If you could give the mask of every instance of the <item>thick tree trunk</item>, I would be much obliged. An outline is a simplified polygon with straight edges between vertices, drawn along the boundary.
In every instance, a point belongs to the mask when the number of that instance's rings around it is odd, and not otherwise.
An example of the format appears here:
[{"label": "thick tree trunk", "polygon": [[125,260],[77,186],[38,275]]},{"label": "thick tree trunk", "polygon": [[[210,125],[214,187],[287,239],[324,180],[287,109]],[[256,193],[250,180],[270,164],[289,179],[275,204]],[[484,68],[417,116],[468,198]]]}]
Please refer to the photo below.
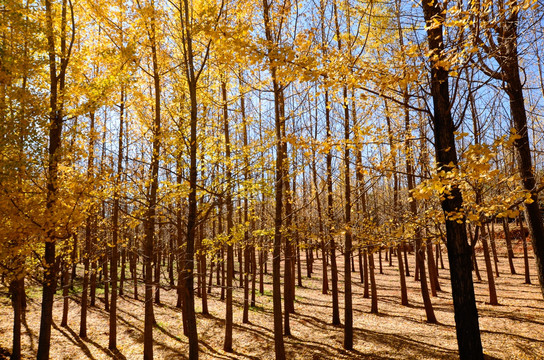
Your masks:
[{"label": "thick tree trunk", "polygon": [[[48,46],[50,91],[49,102],[49,137],[46,188],[46,212],[53,224],[56,222],[55,213],[56,200],[59,187],[58,179],[63,121],[63,97],[66,69],[68,58],[66,51],[66,28],[67,0],[62,0],[61,23],[61,60],[60,73],[57,75],[57,54],[53,16],[53,5],[50,0],[45,0],[46,12],[46,37]],[[51,224],[51,228],[46,230],[45,239],[45,247],[43,261],[44,271],[39,340],[37,355],[37,360],[45,360],[49,358],[54,296],[57,280],[58,264],[56,260],[56,243],[55,226]]]},{"label": "thick tree trunk", "polygon": [[197,84],[198,79],[195,67],[193,48],[191,8],[189,0],[180,0],[180,21],[184,31],[185,39],[184,47],[185,51],[187,83],[190,97],[190,120],[189,153],[190,162],[189,167],[189,185],[188,204],[187,227],[186,246],[183,277],[185,287],[183,293],[183,312],[189,343],[189,360],[194,360],[198,359],[198,335],[197,330],[194,297],[194,260],[195,236],[198,212],[197,205],[197,182],[198,178],[197,155],[197,131],[198,117]]},{"label": "thick tree trunk", "polygon": [[523,188],[531,193],[530,201],[524,201],[525,212],[534,252],[538,277],[543,297],[544,297],[544,223],[540,210],[535,176],[532,162],[527,120],[523,90],[523,85],[520,78],[517,43],[518,39],[517,33],[519,5],[517,1],[513,1],[510,15],[505,17],[505,21],[502,25],[502,35],[498,40],[503,58],[499,60],[506,84],[506,92],[509,97],[511,114],[518,139],[513,142],[516,150],[518,170],[521,176]]},{"label": "thick tree trunk", "polygon": [[9,360],[21,360],[21,328],[23,307],[22,305],[24,293],[24,278],[20,278],[11,281],[9,288],[10,292],[14,318],[13,327],[12,352]]},{"label": "thick tree trunk", "polygon": [[[463,201],[459,188],[454,185],[441,202],[446,220],[446,232],[454,307],[459,353],[461,359],[483,359],[483,355],[474,290],[470,269],[471,247],[468,243],[464,219],[451,219],[448,214],[456,213],[462,209]],[[452,117],[449,90],[449,80],[448,71],[440,64],[445,60],[443,31],[444,13],[439,2],[431,2],[422,1],[427,33],[427,38],[430,52],[431,78],[431,93],[433,100],[433,116],[435,148],[437,167],[439,171],[450,172],[457,164],[456,146],[454,136],[454,126]]]},{"label": "thick tree trunk", "polygon": [[275,208],[274,229],[273,252],[273,313],[275,354],[276,360],[282,360],[286,359],[282,330],[281,286],[280,269],[281,262],[282,228],[283,202],[284,178],[283,180],[284,156],[284,140],[282,136],[284,132],[285,122],[285,114],[281,111],[285,109],[282,103],[284,99],[282,95],[283,89],[279,82],[276,66],[273,61],[272,56],[274,50],[275,39],[273,35],[272,22],[270,11],[272,4],[267,0],[263,0],[263,16],[266,39],[271,45],[267,50],[267,54],[269,58],[269,66],[273,84],[276,144],[275,183]]},{"label": "thick tree trunk", "polygon": [[159,262],[154,253],[155,245],[155,227],[157,212],[157,196],[159,180],[158,176],[159,170],[160,141],[161,123],[161,95],[160,78],[158,64],[157,50],[155,9],[152,1],[151,18],[149,23],[150,29],[149,36],[150,38],[153,68],[154,102],[154,108],[155,112],[152,127],[152,131],[153,137],[150,169],[148,206],[144,224],[145,240],[144,238],[145,290],[144,340],[144,360],[153,360],[153,328],[155,321],[153,311],[153,266],[152,262],[155,257],[155,266],[159,267]]}]

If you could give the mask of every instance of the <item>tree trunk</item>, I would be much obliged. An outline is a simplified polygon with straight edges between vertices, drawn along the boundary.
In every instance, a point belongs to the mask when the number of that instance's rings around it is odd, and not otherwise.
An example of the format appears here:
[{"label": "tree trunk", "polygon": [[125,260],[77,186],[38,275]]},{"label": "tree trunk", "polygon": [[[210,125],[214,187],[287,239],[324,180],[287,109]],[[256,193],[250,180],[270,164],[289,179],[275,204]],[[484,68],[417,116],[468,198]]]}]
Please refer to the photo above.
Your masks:
[{"label": "tree trunk", "polygon": [[534,252],[538,277],[543,297],[544,297],[544,224],[539,205],[538,194],[536,190],[536,181],[532,162],[524,97],[523,92],[523,85],[520,78],[517,43],[518,39],[517,29],[520,4],[516,0],[511,5],[511,15],[504,17],[501,34],[498,41],[502,57],[499,61],[503,74],[503,79],[506,83],[506,92],[509,96],[511,113],[518,138],[513,142],[516,149],[518,170],[521,176],[523,188],[531,194],[530,201],[524,201],[525,212]]},{"label": "tree trunk", "polygon": [[13,310],[14,317],[13,328],[12,351],[10,358],[10,360],[21,360],[21,324],[23,308],[22,304],[23,300],[24,292],[24,278],[20,278],[11,281],[9,288],[11,295],[11,299]]},{"label": "tree trunk", "polygon": [[523,225],[523,221],[520,215],[518,218],[520,228],[520,232],[521,236],[523,249],[524,253],[524,260],[525,280],[525,284],[531,284],[530,275],[529,265],[528,254],[527,244],[524,226]]},{"label": "tree trunk", "polygon": [[371,250],[368,254],[369,262],[370,288],[371,286],[371,313],[376,314],[378,314],[378,305],[377,290],[375,276],[375,264],[373,254]]},{"label": "tree trunk", "polygon": [[488,223],[487,225],[487,229],[490,234],[490,239],[492,252],[493,254],[494,262],[496,277],[499,277],[500,275],[498,267],[498,262],[499,262],[496,249],[495,237],[494,222],[491,223],[491,229]]},{"label": "tree trunk", "polygon": [[[331,280],[332,294],[332,325],[340,325],[338,290],[338,272],[336,258],[336,245],[334,237],[332,233],[333,209],[333,195],[332,172],[332,153],[329,149],[326,156],[326,172],[327,200],[327,211],[328,237],[330,245]],[[330,121],[330,106],[328,90],[325,90],[325,101],[326,107],[325,112],[326,122],[327,142],[332,144],[332,137]]]},{"label": "tree trunk", "polygon": [[[53,16],[53,5],[50,0],[45,0],[46,13],[45,24],[48,49],[49,65],[49,83],[50,87],[49,106],[49,133],[48,158],[46,180],[46,214],[51,222],[56,223],[55,208],[59,186],[58,181],[62,132],[63,122],[63,97],[66,69],[69,57],[66,51],[66,34],[67,0],[62,0],[61,19],[61,52],[60,74],[57,74],[57,54]],[[58,264],[56,260],[56,245],[55,224],[46,230],[45,239],[45,247],[43,260],[44,272],[41,313],[38,350],[36,359],[41,360],[49,359],[51,332],[51,328],[53,320],[53,308],[54,296],[57,279]]]},{"label": "tree trunk", "polygon": [[[454,184],[448,194],[441,202],[446,220],[446,232],[450,269],[459,354],[461,359],[483,359],[483,355],[474,290],[470,268],[471,247],[468,243],[464,218],[459,221],[455,219],[451,219],[448,214],[457,213],[462,208],[463,200],[459,188]],[[430,56],[429,60],[431,67],[431,93],[433,100],[433,116],[435,148],[437,167],[438,171],[451,172],[457,165],[457,158],[454,134],[455,129],[452,117],[449,90],[449,79],[448,70],[441,65],[445,62],[443,29],[444,13],[440,3],[436,2],[431,3],[424,1],[422,3],[426,25]]]},{"label": "tree trunk", "polygon": [[364,277],[365,275],[364,284],[364,290],[363,297],[365,298],[369,298],[369,274],[368,253],[366,249],[365,249],[363,254],[364,260]]},{"label": "tree trunk", "polygon": [[221,87],[223,106],[223,119],[225,143],[226,175],[226,186],[227,186],[225,198],[227,211],[227,263],[226,286],[225,338],[223,349],[227,352],[232,352],[233,308],[233,287],[234,265],[234,251],[232,241],[234,224],[233,223],[233,209],[232,190],[233,186],[232,179],[231,147],[229,133],[227,102],[227,92],[225,82],[221,82]]},{"label": "tree trunk", "polygon": [[427,265],[429,273],[429,280],[431,287],[431,293],[433,297],[436,297],[438,288],[437,286],[438,280],[436,274],[435,264],[432,250],[432,246],[430,242],[426,242],[428,243],[425,245],[427,252]]},{"label": "tree trunk", "polygon": [[61,281],[62,285],[63,303],[63,309],[62,313],[61,326],[66,327],[68,326],[68,322],[69,300],[70,276],[69,270],[70,270],[68,262],[65,260],[62,265],[62,270]]},{"label": "tree trunk", "polygon": [[201,270],[200,273],[202,290],[201,288],[201,293],[202,315],[209,315],[208,305],[208,301],[206,287],[206,280],[207,262],[206,258],[207,250],[203,242],[204,238],[204,227],[202,222],[200,225],[199,238],[200,236],[199,244],[200,242],[200,253],[199,257],[200,263],[200,268]]},{"label": "tree trunk", "polygon": [[[156,23],[154,3],[151,1],[151,18],[149,21],[149,38],[151,46],[153,69],[154,105],[154,117],[152,127],[152,136],[153,134],[151,161],[149,172],[149,191],[148,204],[144,224],[145,240],[144,238],[145,290],[144,340],[144,360],[153,360],[153,326],[155,322],[153,311],[153,268],[152,260],[159,255],[154,254],[155,244],[154,240],[157,211],[157,194],[159,182],[158,174],[159,170],[160,143],[161,133],[161,91],[157,52]],[[154,266],[159,267],[159,261],[156,260]]]},{"label": "tree trunk", "polygon": [[480,227],[481,231],[481,238],[483,249],[485,262],[486,266],[486,270],[488,281],[490,300],[490,305],[498,305],[498,301],[497,296],[491,261],[488,244],[487,239],[487,235],[485,225]]},{"label": "tree trunk", "polygon": [[188,0],[180,1],[180,20],[184,33],[185,38],[184,51],[186,62],[186,77],[190,98],[190,121],[189,156],[190,160],[189,169],[189,183],[187,229],[186,246],[183,277],[185,287],[184,291],[183,312],[189,343],[189,360],[194,360],[198,359],[198,337],[196,321],[194,298],[194,257],[195,235],[198,214],[197,203],[197,177],[198,173],[197,160],[197,131],[198,117],[197,84],[198,79],[196,74],[195,67],[191,29],[193,20],[191,16],[190,5]]},{"label": "tree trunk", "polygon": [[407,290],[406,281],[404,271],[403,259],[402,256],[401,245],[397,245],[397,255],[399,267],[399,271],[401,287],[401,303],[404,307],[409,305],[408,301]]}]

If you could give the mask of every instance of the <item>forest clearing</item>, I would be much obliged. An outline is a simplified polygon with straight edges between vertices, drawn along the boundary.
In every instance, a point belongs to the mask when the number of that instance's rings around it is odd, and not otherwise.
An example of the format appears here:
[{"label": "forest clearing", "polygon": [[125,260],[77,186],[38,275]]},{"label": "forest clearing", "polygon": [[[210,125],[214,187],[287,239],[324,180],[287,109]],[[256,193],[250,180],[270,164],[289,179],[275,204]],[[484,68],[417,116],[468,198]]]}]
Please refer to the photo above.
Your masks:
[{"label": "forest clearing", "polygon": [[544,350],[544,0],[1,0],[0,7],[0,355],[11,360],[34,359],[276,359],[543,359]]},{"label": "forest clearing", "polygon": [[[345,351],[342,346],[343,331],[341,326],[331,325],[330,295],[322,295],[321,268],[317,260],[311,278],[303,277],[303,287],[296,287],[295,312],[292,316],[292,335],[285,338],[287,359],[450,359],[458,357],[448,271],[440,269],[440,282],[442,289],[432,301],[439,324],[427,324],[419,287],[413,277],[407,281],[409,306],[401,306],[398,279],[398,264],[395,259],[392,266],[383,259],[383,274],[376,273],[379,314],[370,314],[370,298],[364,298],[364,287],[358,274],[354,274],[354,351]],[[487,283],[475,279],[475,288],[485,359],[544,359],[544,305],[538,285],[524,284],[524,274],[510,275],[506,253],[499,255],[499,276],[496,280],[500,305],[489,305]],[[142,300],[135,300],[130,289],[119,301],[119,351],[108,350],[108,314],[104,309],[103,292],[98,294],[97,306],[90,309],[88,323],[88,339],[82,339],[78,336],[80,297],[77,291],[70,294],[70,308],[67,327],[59,326],[63,300],[57,296],[52,337],[51,359],[137,359],[143,356],[143,311]],[[196,305],[200,352],[203,359],[274,359],[271,287],[271,276],[265,276],[264,296],[257,291],[256,306],[250,309],[248,324],[242,324],[243,288],[234,289],[234,317],[233,354],[223,351],[225,304],[220,298],[220,289],[214,281],[208,299],[209,315],[201,315],[201,303]],[[155,359],[187,359],[188,343],[183,334],[181,309],[175,307],[175,289],[161,292],[161,305],[155,305],[156,324],[154,332]],[[39,291],[33,288],[29,293],[29,302],[23,334],[23,359],[35,358],[39,323]],[[5,319],[0,325],[0,351],[5,355],[11,343],[10,335],[12,316],[6,288],[1,288],[0,318]],[[523,269],[523,251],[519,240],[514,263],[517,269]],[[483,255],[477,255],[479,264],[484,264]],[[344,293],[341,281],[340,294]],[[340,308],[344,304],[340,296]]]}]

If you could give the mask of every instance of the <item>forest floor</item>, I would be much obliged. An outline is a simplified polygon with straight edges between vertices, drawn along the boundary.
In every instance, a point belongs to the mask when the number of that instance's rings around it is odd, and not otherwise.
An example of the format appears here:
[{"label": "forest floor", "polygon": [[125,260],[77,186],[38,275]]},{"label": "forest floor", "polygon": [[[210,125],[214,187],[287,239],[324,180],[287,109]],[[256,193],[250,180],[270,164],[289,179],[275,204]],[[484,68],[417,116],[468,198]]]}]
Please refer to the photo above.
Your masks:
[{"label": "forest floor", "polygon": [[[395,258],[391,267],[383,260],[383,274],[379,274],[378,260],[376,255],[376,277],[378,289],[379,315],[370,314],[370,299],[363,298],[363,289],[358,272],[353,273],[354,351],[343,351],[343,327],[331,325],[331,295],[322,295],[321,259],[315,261],[312,279],[303,278],[303,287],[296,287],[295,313],[291,317],[292,336],[285,337],[287,359],[454,359],[458,356],[447,258],[444,250],[444,269],[440,269],[440,283],[442,290],[432,301],[439,324],[426,324],[419,284],[411,277],[407,279],[410,306],[401,306],[397,263]],[[478,260],[483,281],[474,280],[483,346],[487,359],[544,359],[544,303],[535,273],[534,258],[530,258],[532,285],[524,284],[522,251],[518,248],[515,264],[518,275],[511,275],[505,253],[499,260],[500,277],[496,279],[500,306],[488,306],[488,287],[483,256],[479,255]],[[78,337],[80,309],[78,292],[71,294],[68,327],[59,327],[62,311],[62,297],[56,297],[51,344],[51,359],[142,359],[144,306],[141,297],[144,293],[140,288],[140,300],[134,300],[131,291],[118,300],[118,352],[108,351],[108,314],[104,309],[103,292],[98,292],[97,307],[90,308],[88,322],[88,340]],[[210,315],[201,315],[201,299],[196,299],[198,333],[201,359],[274,359],[272,316],[271,276],[266,276],[265,293],[261,296],[257,290],[256,306],[249,313],[250,324],[242,324],[242,304],[243,288],[234,291],[234,317],[233,354],[223,352],[225,303],[219,299],[219,288],[214,287],[208,298]],[[177,292],[161,290],[162,306],[155,306],[156,326],[153,333],[155,359],[186,359],[188,354],[188,342],[182,331],[182,312],[174,306]],[[31,284],[26,288],[29,296],[27,313],[23,328],[23,358],[35,358],[38,342],[41,290]],[[12,339],[12,311],[6,287],[0,287],[0,360],[8,353]],[[343,281],[340,281],[340,315],[343,322]],[[343,268],[343,257],[338,255],[339,269]],[[413,266],[413,255],[408,259]],[[131,284],[126,284],[126,288],[131,290]],[[344,279],[341,271],[339,279]]]}]

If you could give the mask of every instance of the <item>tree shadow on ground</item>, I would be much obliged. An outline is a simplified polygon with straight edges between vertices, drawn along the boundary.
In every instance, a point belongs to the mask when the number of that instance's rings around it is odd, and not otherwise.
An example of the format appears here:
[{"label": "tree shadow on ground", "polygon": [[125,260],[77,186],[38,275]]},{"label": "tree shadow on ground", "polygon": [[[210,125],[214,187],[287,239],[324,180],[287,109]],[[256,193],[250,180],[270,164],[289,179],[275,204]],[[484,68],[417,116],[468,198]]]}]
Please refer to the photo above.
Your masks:
[{"label": "tree shadow on ground", "polygon": [[57,326],[55,322],[53,322],[53,328],[63,335],[65,337],[71,342],[79,347],[87,357],[88,358],[92,360],[96,360],[96,359],[92,354],[90,350],[83,340],[68,327],[62,328],[58,326]]},{"label": "tree shadow on ground", "polygon": [[357,328],[354,328],[354,336],[357,340],[382,346],[385,345],[390,349],[385,350],[387,354],[409,350],[409,353],[417,354],[423,358],[446,359],[451,359],[457,357],[457,351],[452,350],[447,348],[435,345],[431,345],[425,342],[399,335],[380,332]]}]

